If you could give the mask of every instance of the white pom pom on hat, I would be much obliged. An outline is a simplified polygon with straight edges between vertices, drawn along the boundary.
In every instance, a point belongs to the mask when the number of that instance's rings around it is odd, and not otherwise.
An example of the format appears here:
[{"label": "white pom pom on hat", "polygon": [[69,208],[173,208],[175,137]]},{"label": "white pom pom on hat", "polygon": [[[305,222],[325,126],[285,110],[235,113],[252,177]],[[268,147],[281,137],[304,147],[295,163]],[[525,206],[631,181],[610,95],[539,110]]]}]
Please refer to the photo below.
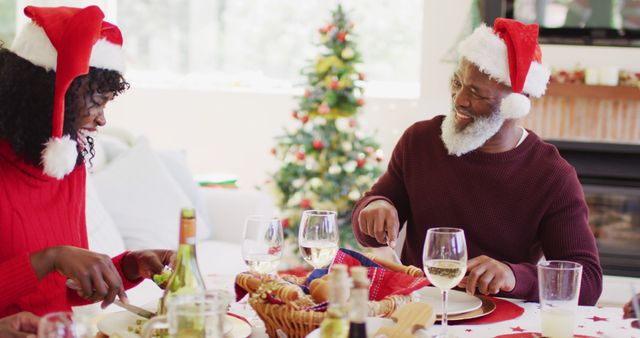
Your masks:
[{"label": "white pom pom on hat", "polygon": [[54,138],[55,137],[50,138],[42,152],[42,160],[45,174],[53,178],[61,179],[73,170],[76,164],[77,156],[77,146],[75,141],[71,139],[69,135],[63,135],[65,136]]},{"label": "white pom pom on hat", "polygon": [[60,179],[70,173],[75,167],[78,154],[76,142],[67,135],[63,137],[65,98],[66,91],[74,79],[89,72],[89,67],[94,67],[124,72],[124,55],[122,49],[122,35],[116,25],[103,21],[104,15],[98,6],[89,6],[85,8],[61,7],[43,7],[27,6],[24,10],[25,15],[31,19],[17,36],[10,49],[15,54],[39,67],[56,71],[51,138],[46,144],[41,157],[45,174]]},{"label": "white pom pom on hat", "polygon": [[458,51],[460,55],[477,66],[481,71],[497,81],[512,87],[513,93],[504,98],[501,107],[501,115],[505,118],[518,118],[526,116],[530,109],[530,101],[524,94],[534,97],[543,96],[550,76],[550,70],[541,63],[541,51],[537,40],[539,28],[537,24],[524,24],[516,20],[501,18],[497,18],[492,29],[483,24],[475,29],[473,33],[462,41],[458,47]]},{"label": "white pom pom on hat", "polygon": [[515,119],[523,117],[527,115],[531,107],[531,102],[525,95],[516,93],[511,93],[504,98],[503,98],[501,102],[500,107],[501,116],[507,119]]}]

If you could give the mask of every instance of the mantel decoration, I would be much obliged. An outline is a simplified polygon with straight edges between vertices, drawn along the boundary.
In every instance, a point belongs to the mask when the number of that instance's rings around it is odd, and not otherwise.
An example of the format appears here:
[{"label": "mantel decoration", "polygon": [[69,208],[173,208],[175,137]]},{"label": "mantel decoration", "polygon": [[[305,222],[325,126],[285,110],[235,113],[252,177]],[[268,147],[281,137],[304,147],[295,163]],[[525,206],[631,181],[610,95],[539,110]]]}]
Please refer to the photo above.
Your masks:
[{"label": "mantel decoration", "polygon": [[577,66],[573,69],[552,69],[550,83],[573,84],[582,84],[595,85],[600,84],[614,86],[623,86],[640,88],[640,72],[624,70],[619,70],[614,67],[585,67]]},{"label": "mantel decoration", "polygon": [[341,239],[341,246],[356,247],[351,228],[351,212],[355,202],[369,189],[381,173],[380,165],[384,158],[379,145],[372,137],[361,130],[357,118],[361,108],[365,103],[363,96],[363,83],[366,75],[356,69],[361,62],[361,55],[355,45],[354,24],[349,19],[342,6],[338,5],[332,13],[332,21],[319,29],[319,56],[301,71],[307,80],[303,95],[299,99],[299,107],[290,114],[295,121],[294,130],[285,130],[285,134],[277,138],[277,143],[271,152],[282,164],[279,170],[272,175],[272,183],[281,214],[286,235],[297,239],[299,222],[303,209],[337,210]]}]

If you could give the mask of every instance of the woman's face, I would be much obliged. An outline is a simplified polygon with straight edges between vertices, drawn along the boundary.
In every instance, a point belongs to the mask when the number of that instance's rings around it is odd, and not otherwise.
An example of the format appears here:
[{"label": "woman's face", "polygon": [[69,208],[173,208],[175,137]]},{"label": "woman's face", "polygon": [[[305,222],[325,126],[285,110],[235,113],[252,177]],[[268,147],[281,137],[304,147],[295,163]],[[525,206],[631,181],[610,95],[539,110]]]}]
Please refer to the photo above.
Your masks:
[{"label": "woman's face", "polygon": [[90,94],[86,95],[83,109],[81,109],[75,121],[73,126],[77,133],[77,142],[78,140],[79,151],[83,150],[87,144],[87,134],[95,132],[99,126],[103,126],[107,123],[104,114],[104,110],[108,102],[114,98],[114,93],[100,93],[93,90]]}]

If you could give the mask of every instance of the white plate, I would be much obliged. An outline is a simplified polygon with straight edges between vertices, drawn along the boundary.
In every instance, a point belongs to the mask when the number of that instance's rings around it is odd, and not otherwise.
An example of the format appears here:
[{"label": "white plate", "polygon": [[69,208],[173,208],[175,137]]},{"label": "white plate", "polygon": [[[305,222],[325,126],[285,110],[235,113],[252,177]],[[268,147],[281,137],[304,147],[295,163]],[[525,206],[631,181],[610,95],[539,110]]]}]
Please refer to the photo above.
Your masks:
[{"label": "white plate", "polygon": [[[385,318],[370,317],[366,319],[367,334],[367,338],[372,338],[379,328],[385,326],[392,326],[394,322],[391,319]],[[416,338],[424,338],[429,337],[426,330],[419,330],[414,333]],[[320,329],[316,329],[308,334],[306,337],[309,338],[320,338]]]},{"label": "white plate", "polygon": [[[465,313],[480,308],[482,304],[482,300],[478,297],[469,295],[464,292],[449,289],[447,305],[447,314],[456,314]],[[429,304],[431,305],[437,315],[442,315],[442,298],[440,289],[433,287],[426,287],[414,292],[412,296],[413,301],[418,301]]]},{"label": "white plate", "polygon": [[[122,312],[117,312],[105,314],[98,322],[97,325],[98,329],[103,333],[110,336],[116,333],[124,338],[139,338],[139,335],[129,332],[127,328],[136,326],[136,321],[143,318],[127,311],[120,311]],[[229,314],[227,314],[225,321],[225,337],[232,338],[247,338],[252,332],[251,326],[243,320]]]}]

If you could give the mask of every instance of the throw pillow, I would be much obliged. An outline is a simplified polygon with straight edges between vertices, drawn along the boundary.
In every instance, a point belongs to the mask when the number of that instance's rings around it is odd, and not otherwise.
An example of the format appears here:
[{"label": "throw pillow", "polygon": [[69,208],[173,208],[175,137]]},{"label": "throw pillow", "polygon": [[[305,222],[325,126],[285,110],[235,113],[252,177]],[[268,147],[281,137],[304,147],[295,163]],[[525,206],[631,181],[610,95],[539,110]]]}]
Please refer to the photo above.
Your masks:
[{"label": "throw pillow", "polygon": [[209,238],[211,233],[211,224],[203,194],[197,183],[196,183],[188,166],[186,154],[182,151],[174,150],[163,150],[156,153],[162,161],[165,167],[179,186],[189,199],[196,209],[197,222],[202,224],[202,238]]},{"label": "throw pillow", "polygon": [[92,181],[91,175],[87,175],[86,186],[86,220],[89,249],[93,251],[109,255],[113,257],[125,251],[125,245],[121,235],[109,213],[105,209],[98,196]]},{"label": "throw pillow", "polygon": [[[122,235],[127,249],[164,248],[176,248],[178,243],[179,217],[181,207],[193,207],[192,203],[172,177],[154,151],[146,138],[140,138],[130,149],[116,158],[105,168],[93,174],[94,184],[100,198]],[[202,223],[198,223],[197,231],[198,239],[204,238],[205,230]]]}]

